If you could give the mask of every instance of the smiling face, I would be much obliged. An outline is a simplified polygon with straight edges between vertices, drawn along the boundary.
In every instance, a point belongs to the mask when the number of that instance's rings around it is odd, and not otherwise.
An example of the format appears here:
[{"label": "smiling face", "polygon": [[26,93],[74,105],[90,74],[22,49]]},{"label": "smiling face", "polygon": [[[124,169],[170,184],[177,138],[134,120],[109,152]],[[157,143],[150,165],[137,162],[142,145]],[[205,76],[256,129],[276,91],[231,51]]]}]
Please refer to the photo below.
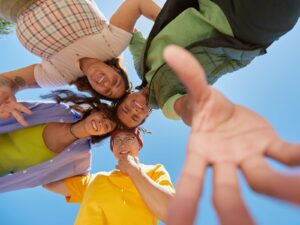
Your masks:
[{"label": "smiling face", "polygon": [[104,96],[111,99],[116,99],[122,96],[125,92],[126,86],[124,81],[120,74],[112,67],[97,59],[86,58],[80,61],[82,71],[87,77],[90,84],[95,91]]},{"label": "smiling face", "polygon": [[115,158],[118,160],[123,156],[128,154],[134,157],[138,156],[140,148],[141,148],[140,144],[134,134],[130,132],[123,131],[118,133],[114,136],[114,137],[112,141],[112,150]]},{"label": "smiling face", "polygon": [[147,118],[150,113],[150,108],[147,103],[147,96],[143,91],[139,91],[131,94],[125,98],[119,106],[117,110],[117,115],[119,119],[123,124],[129,128],[132,128],[137,126],[141,124],[141,122]]},{"label": "smiling face", "polygon": [[116,126],[116,123],[111,120],[107,117],[105,113],[101,112],[92,112],[84,121],[84,125],[86,132],[90,135],[98,135],[98,136],[106,134],[112,131],[113,131]]}]

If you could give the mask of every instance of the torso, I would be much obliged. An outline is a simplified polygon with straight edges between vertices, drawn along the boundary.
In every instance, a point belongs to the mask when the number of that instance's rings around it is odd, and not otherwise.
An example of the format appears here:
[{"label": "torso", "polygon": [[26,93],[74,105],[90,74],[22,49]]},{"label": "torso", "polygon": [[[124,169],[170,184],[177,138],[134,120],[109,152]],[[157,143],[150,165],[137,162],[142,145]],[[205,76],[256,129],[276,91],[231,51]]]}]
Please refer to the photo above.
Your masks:
[{"label": "torso", "polygon": [[0,134],[0,147],[1,145],[0,154],[0,176],[13,172],[17,172],[46,161],[54,158],[57,154],[49,150],[44,143],[42,135],[44,128],[47,125],[45,124],[35,126],[21,129],[4,134]]},{"label": "torso", "polygon": [[83,75],[79,67],[79,59],[87,57],[99,59],[103,61],[119,56],[125,49],[129,43],[132,35],[125,31],[112,25],[109,25],[105,18],[93,1],[85,0],[39,0],[34,3],[19,16],[17,24],[17,34],[21,43],[30,51],[43,59],[45,70],[48,75],[55,74],[52,76],[60,76],[58,84],[68,83]]}]

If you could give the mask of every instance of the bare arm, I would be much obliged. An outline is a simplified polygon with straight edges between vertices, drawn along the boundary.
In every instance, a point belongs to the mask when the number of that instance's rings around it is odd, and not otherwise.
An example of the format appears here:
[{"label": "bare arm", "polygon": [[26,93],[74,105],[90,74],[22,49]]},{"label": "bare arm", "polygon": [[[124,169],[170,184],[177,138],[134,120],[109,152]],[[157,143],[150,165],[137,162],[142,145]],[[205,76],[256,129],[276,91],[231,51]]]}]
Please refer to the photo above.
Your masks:
[{"label": "bare arm", "polygon": [[130,174],[131,179],[148,207],[153,214],[163,221],[166,222],[168,206],[174,194],[171,190],[160,185],[155,182],[142,171],[140,170],[133,170]]},{"label": "bare arm", "polygon": [[136,22],[141,15],[142,15],[154,21],[155,21],[156,18],[160,11],[160,7],[151,0],[125,0],[115,13],[113,15],[110,19],[110,23],[128,32],[132,33]]},{"label": "bare arm", "polygon": [[48,184],[44,184],[43,187],[48,190],[55,193],[66,196],[66,197],[70,197],[70,193],[64,181],[65,180],[61,180],[59,181],[53,182]]},{"label": "bare arm", "polygon": [[35,64],[27,67],[26,67],[12,71],[1,74],[0,75],[0,82],[6,80],[10,85],[13,89],[14,92],[18,92],[17,91],[29,88],[35,88],[39,87],[35,79],[34,74],[34,69],[36,65]]},{"label": "bare arm", "polygon": [[161,220],[165,222],[167,218],[168,205],[170,201],[174,195],[173,191],[159,184],[154,181],[146,174],[140,169],[138,159],[130,156],[127,158],[121,159],[117,167],[123,172],[127,173],[130,177],[141,196],[151,212],[157,217]]}]

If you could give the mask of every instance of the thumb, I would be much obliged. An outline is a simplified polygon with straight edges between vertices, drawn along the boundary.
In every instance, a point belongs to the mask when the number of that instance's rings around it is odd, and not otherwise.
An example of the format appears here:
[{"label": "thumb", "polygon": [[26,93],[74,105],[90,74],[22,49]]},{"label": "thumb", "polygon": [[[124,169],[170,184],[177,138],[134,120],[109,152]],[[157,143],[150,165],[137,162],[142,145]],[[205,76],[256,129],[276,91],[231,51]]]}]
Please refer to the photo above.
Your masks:
[{"label": "thumb", "polygon": [[173,70],[177,75],[179,79],[180,79],[187,89],[189,96],[193,102],[197,102],[202,100],[206,98],[209,93],[209,90],[204,71],[202,67],[194,57],[186,50],[178,46],[174,45],[170,45],[164,49],[164,58],[167,63]]}]

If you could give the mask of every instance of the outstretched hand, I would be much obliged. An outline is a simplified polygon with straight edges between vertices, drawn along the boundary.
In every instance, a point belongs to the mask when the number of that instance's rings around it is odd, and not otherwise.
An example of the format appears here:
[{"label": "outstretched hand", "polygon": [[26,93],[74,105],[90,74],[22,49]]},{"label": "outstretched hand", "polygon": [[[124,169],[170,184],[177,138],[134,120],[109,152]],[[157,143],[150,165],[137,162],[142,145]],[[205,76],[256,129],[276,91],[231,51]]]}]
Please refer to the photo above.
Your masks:
[{"label": "outstretched hand", "polygon": [[24,119],[21,113],[25,113],[29,115],[32,114],[31,110],[30,110],[21,104],[17,102],[12,88],[8,81],[4,78],[0,78],[0,120],[8,119],[8,118],[12,116],[16,118],[17,121],[23,126],[28,126],[28,124]]},{"label": "outstretched hand", "polygon": [[175,46],[169,46],[164,53],[165,60],[175,72],[187,89],[187,109],[190,111],[185,114],[191,115],[191,132],[188,143],[185,161],[177,187],[177,193],[171,205],[167,224],[193,224],[203,183],[203,179],[207,166],[213,166],[214,176],[214,203],[222,224],[254,224],[254,223],[245,206],[240,193],[236,169],[241,168],[249,184],[255,191],[300,204],[300,178],[283,175],[272,170],[265,161],[264,155],[271,157],[284,163],[290,165],[300,164],[300,146],[287,143],[280,139],[272,127],[265,119],[249,109],[232,103],[220,92],[207,84],[204,71],[193,56],[182,48]]}]

